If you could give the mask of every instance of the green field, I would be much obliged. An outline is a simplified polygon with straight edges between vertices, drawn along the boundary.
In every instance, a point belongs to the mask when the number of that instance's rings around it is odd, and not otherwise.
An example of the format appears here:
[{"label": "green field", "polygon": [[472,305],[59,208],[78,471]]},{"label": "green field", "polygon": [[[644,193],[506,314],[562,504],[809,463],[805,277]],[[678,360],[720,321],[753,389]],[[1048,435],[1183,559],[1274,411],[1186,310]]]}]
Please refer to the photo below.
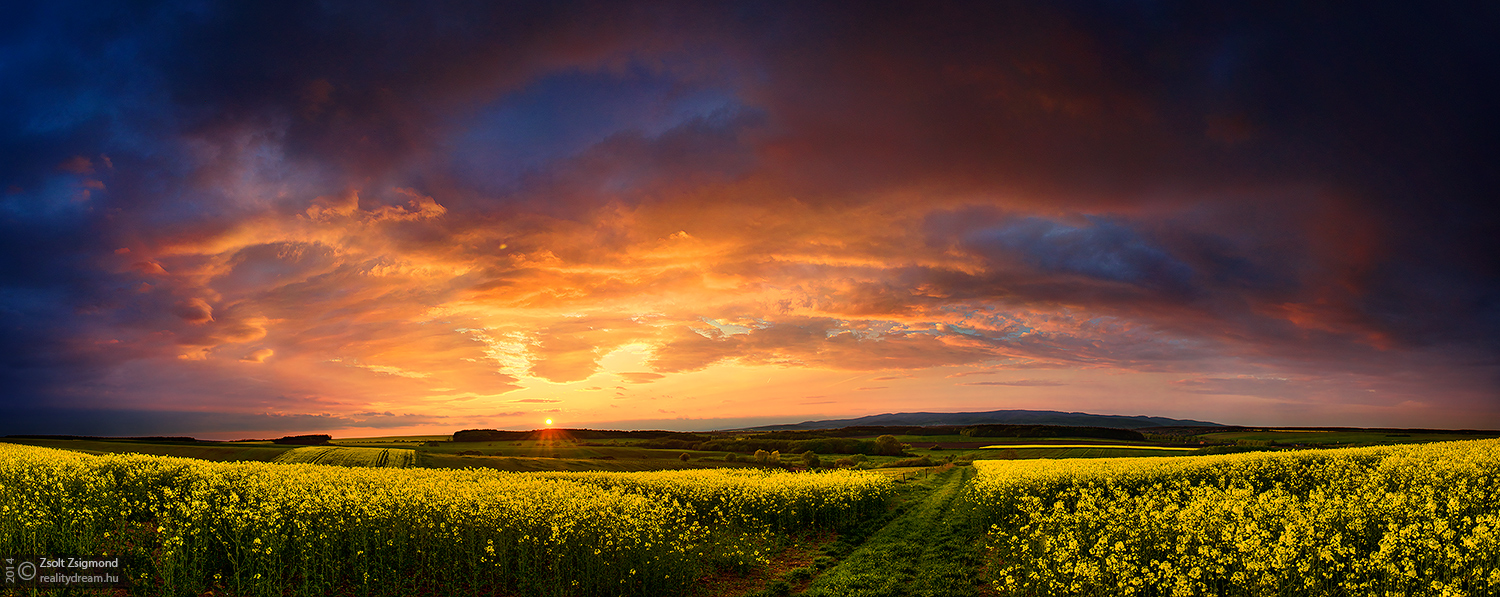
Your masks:
[{"label": "green field", "polygon": [[272,462],[284,464],[315,464],[345,466],[402,468],[414,466],[416,462],[416,452],[410,449],[388,448],[374,448],[331,446],[305,446],[286,451],[275,458]]}]

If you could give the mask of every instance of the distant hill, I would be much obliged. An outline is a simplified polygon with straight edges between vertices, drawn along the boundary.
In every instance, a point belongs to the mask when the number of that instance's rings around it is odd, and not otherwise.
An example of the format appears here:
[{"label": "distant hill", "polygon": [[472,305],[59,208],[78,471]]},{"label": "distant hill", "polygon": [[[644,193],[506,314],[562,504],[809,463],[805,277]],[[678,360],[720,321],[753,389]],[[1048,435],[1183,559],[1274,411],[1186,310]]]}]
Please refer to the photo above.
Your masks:
[{"label": "distant hill", "polygon": [[915,413],[889,413],[849,419],[810,421],[793,424],[771,425],[749,428],[755,431],[773,431],[819,429],[830,429],[854,426],[908,426],[1009,424],[1077,426],[1134,429],[1152,427],[1223,427],[1216,423],[1192,420],[1181,420],[1162,417],[1103,415],[1074,412],[1023,410],[999,410],[983,412],[942,413],[919,412]]}]

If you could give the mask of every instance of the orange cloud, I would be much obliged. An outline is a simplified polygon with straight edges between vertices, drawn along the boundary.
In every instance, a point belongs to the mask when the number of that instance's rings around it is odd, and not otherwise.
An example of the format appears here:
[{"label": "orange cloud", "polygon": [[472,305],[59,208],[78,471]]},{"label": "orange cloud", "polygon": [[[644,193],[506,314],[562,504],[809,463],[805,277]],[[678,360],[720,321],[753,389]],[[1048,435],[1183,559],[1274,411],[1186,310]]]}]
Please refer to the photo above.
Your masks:
[{"label": "orange cloud", "polygon": [[199,298],[189,298],[178,302],[173,307],[173,313],[185,320],[192,323],[199,324],[213,322],[212,312],[212,308],[203,300]]}]

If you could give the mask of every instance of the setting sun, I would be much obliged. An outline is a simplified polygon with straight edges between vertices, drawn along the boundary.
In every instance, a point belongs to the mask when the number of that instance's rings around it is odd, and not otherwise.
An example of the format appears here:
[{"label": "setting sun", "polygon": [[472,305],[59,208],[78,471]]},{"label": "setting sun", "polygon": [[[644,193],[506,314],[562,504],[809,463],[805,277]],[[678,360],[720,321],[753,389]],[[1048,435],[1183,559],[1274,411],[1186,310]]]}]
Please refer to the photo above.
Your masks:
[{"label": "setting sun", "polygon": [[553,424],[553,420],[549,418],[545,420],[545,424],[550,426],[551,425]]}]

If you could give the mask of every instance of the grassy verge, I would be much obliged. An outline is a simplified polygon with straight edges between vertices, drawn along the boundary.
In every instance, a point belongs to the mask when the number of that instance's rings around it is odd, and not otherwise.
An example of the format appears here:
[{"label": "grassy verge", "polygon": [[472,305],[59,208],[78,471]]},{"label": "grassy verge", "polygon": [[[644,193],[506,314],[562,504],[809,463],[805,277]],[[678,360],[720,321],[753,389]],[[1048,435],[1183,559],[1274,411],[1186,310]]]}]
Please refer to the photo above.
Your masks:
[{"label": "grassy verge", "polygon": [[959,597],[985,594],[981,532],[972,520],[963,490],[967,482],[974,474],[972,467],[963,466],[938,472],[911,484],[918,491],[896,516],[855,547],[851,537],[841,538],[841,543],[850,548],[843,560],[807,585],[801,595],[814,596],[868,597],[907,596]]}]

